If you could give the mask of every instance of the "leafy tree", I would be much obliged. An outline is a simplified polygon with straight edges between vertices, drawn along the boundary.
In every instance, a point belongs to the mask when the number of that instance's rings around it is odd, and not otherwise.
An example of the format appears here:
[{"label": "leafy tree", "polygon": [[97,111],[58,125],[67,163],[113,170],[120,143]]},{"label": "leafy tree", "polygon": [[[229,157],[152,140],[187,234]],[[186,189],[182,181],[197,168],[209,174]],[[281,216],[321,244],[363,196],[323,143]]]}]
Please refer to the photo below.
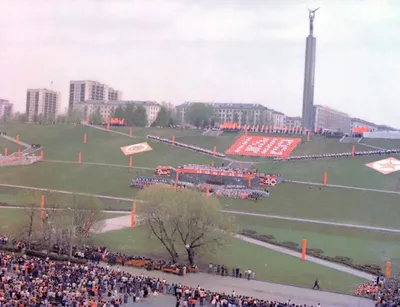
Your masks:
[{"label": "leafy tree", "polygon": [[146,109],[142,106],[140,105],[136,107],[133,113],[133,122],[134,126],[139,127],[146,127],[147,125],[147,114]]},{"label": "leafy tree", "polygon": [[202,103],[192,103],[194,104],[190,104],[186,112],[187,119],[189,123],[197,127],[204,126],[208,125],[209,121],[213,116],[214,115],[214,111],[213,106]]},{"label": "leafy tree", "polygon": [[67,123],[74,124],[78,124],[80,123],[82,118],[83,118],[83,114],[81,114],[77,111],[75,110],[73,110],[69,112],[66,112],[67,116]]},{"label": "leafy tree", "polygon": [[231,235],[227,221],[224,216],[220,211],[221,208],[218,199],[213,197],[206,197],[202,194],[196,191],[190,190],[184,190],[176,192],[168,186],[152,186],[139,192],[138,197],[146,201],[143,214],[145,225],[167,250],[173,261],[177,261],[178,257],[177,250],[185,250],[189,264],[195,264],[196,257],[201,255],[206,252],[212,252],[229,242]]},{"label": "leafy tree", "polygon": [[157,117],[153,124],[156,126],[162,127],[166,127],[169,125],[172,118],[171,119],[170,113],[165,106],[162,106],[159,111],[157,115]]},{"label": "leafy tree", "polygon": [[99,125],[103,123],[103,117],[101,115],[100,110],[98,107],[95,112],[89,117],[89,121],[94,124],[97,125]]},{"label": "leafy tree", "polygon": [[115,110],[113,116],[112,114],[112,118],[114,118],[123,119],[124,117],[125,110],[121,107],[123,106],[118,106]]},{"label": "leafy tree", "polygon": [[46,118],[43,114],[39,114],[36,119],[37,119],[37,122],[40,123],[47,123],[47,119]]},{"label": "leafy tree", "polygon": [[24,123],[28,122],[29,119],[28,118],[27,114],[19,114],[17,118],[17,119],[20,123]]},{"label": "leafy tree", "polygon": [[123,119],[125,119],[125,121],[126,125],[130,126],[134,126],[134,106],[131,104],[128,104],[124,110]]},{"label": "leafy tree", "polygon": [[57,123],[64,124],[67,122],[67,116],[65,115],[58,115],[56,121]]}]

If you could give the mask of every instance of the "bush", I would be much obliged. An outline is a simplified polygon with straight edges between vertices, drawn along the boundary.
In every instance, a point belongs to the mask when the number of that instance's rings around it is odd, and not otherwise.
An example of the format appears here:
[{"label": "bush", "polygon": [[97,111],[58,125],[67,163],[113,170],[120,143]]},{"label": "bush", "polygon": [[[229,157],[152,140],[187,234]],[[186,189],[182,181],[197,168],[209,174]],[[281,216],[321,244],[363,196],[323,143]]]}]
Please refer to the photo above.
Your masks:
[{"label": "bush", "polygon": [[20,250],[11,245],[0,245],[0,250],[6,251],[9,252],[19,253],[20,251]]}]

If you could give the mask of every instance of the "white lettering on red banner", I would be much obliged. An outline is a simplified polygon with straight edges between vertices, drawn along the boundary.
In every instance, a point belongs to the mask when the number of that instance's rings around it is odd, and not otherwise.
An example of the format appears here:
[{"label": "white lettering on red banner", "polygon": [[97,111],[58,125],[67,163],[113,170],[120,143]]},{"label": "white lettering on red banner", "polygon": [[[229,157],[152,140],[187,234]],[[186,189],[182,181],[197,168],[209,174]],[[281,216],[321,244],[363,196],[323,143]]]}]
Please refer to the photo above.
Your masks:
[{"label": "white lettering on red banner", "polygon": [[292,151],[294,150],[301,140],[300,138],[285,138],[275,137],[253,136],[242,136],[224,153],[231,155],[257,156],[272,157],[282,157],[289,156]]}]

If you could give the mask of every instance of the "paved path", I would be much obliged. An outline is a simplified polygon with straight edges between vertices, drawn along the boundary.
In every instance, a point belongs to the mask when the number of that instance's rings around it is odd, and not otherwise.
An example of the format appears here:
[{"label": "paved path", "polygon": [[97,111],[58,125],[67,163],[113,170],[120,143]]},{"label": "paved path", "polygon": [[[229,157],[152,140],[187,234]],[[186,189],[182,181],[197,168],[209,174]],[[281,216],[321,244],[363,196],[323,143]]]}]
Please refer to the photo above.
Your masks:
[{"label": "paved path", "polygon": [[[359,277],[371,281],[375,276],[346,266],[331,262],[307,255],[306,260],[310,262],[315,263],[327,267]],[[245,236],[241,235],[234,235],[234,237],[240,240],[263,247],[272,250],[291,256],[298,258],[301,258],[301,253],[287,248],[268,243]],[[97,233],[104,233],[110,231],[117,230],[130,227],[130,215],[120,217],[112,218],[104,220],[103,228],[99,229]]]},{"label": "paved path", "polygon": [[87,125],[86,123],[82,123],[82,125],[88,127],[103,131],[107,132],[121,135],[126,136],[130,138],[139,139],[145,139],[144,137],[132,136],[132,138],[129,134],[118,131],[113,130],[93,125]]},{"label": "paved path", "polygon": [[[123,267],[119,266],[120,269],[138,276],[141,274],[163,279],[165,278],[168,282],[181,283],[188,286],[195,287],[199,285],[212,291],[223,293],[231,293],[233,289],[238,294],[246,295],[256,297],[261,299],[285,302],[289,299],[298,304],[311,304],[315,306],[319,303],[324,307],[374,307],[374,302],[368,299],[329,292],[315,290],[304,288],[253,280],[238,279],[230,277],[222,277],[203,273],[193,274],[189,274],[184,277],[168,274],[158,271],[145,271],[131,267]],[[310,281],[311,287],[314,281]],[[102,263],[101,265],[107,265]]]},{"label": "paved path", "polygon": [[231,214],[243,215],[260,217],[264,218],[273,219],[285,220],[305,223],[309,223],[327,225],[342,227],[377,231],[391,233],[400,233],[400,229],[388,228],[379,227],[362,225],[334,222],[319,220],[308,219],[302,218],[287,217],[278,215],[272,215],[256,213],[252,213],[239,211],[227,210],[220,210],[223,212]]}]

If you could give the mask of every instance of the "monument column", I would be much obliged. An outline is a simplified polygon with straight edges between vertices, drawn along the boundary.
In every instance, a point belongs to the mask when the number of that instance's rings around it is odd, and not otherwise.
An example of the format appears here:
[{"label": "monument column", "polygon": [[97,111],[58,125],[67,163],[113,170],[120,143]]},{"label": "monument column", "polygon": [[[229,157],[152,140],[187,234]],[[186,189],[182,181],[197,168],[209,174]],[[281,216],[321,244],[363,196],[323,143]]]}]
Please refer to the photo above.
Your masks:
[{"label": "monument column", "polygon": [[305,67],[304,76],[303,101],[302,115],[303,127],[309,130],[314,131],[314,91],[315,69],[316,47],[316,39],[313,35],[313,24],[315,17],[315,12],[320,8],[313,10],[309,10],[309,34],[306,39]]}]

